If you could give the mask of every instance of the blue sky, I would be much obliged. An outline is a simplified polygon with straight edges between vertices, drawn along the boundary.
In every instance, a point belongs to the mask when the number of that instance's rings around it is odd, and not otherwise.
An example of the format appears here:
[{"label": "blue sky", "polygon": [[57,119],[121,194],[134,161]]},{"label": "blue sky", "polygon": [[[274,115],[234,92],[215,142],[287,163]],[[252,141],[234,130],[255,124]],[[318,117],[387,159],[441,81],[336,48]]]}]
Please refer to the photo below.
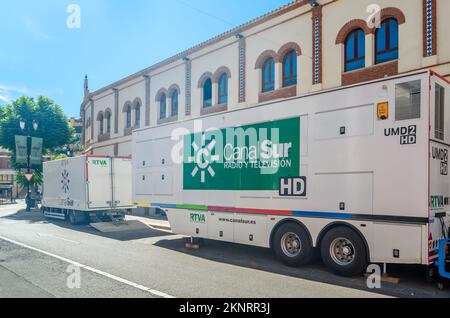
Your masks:
[{"label": "blue sky", "polygon": [[[61,105],[69,116],[78,116],[83,93],[83,79],[86,72],[89,76],[91,90],[98,89],[177,53],[289,2],[288,0],[87,0],[17,0],[13,1],[2,1],[0,5],[0,105],[7,103],[21,95],[36,96],[40,94],[46,95]],[[71,29],[67,28],[67,9],[70,4],[78,4],[81,10],[81,29]]]}]

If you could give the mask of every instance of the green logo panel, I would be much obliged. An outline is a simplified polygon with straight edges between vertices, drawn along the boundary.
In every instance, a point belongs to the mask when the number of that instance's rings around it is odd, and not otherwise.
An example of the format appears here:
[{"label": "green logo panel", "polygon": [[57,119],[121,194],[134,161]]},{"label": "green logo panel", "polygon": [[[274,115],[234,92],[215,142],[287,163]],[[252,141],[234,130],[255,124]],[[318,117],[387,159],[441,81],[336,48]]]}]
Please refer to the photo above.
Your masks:
[{"label": "green logo panel", "polygon": [[184,144],[183,189],[188,190],[271,191],[279,191],[279,181],[281,177],[295,177],[300,175],[300,118],[288,119],[261,123],[239,127],[235,127],[184,136]]}]

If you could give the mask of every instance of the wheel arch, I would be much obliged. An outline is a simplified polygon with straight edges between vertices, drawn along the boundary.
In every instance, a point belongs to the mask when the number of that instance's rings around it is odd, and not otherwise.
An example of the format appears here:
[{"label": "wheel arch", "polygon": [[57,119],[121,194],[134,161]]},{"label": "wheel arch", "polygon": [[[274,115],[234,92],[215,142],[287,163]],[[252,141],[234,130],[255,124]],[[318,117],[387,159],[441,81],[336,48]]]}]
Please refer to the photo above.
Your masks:
[{"label": "wheel arch", "polygon": [[329,224],[322,229],[317,238],[316,245],[317,248],[320,248],[323,239],[326,234],[331,230],[335,228],[341,227],[345,227],[350,229],[354,231],[361,239],[363,242],[366,249],[366,257],[368,262],[370,262],[370,248],[368,243],[365,237],[359,229],[355,226],[349,223],[344,222],[340,221],[336,221]]},{"label": "wheel arch", "polygon": [[292,218],[285,218],[287,219],[280,220],[273,228],[270,235],[269,240],[269,245],[271,249],[273,246],[273,242],[274,236],[277,230],[282,226],[286,224],[291,223],[296,224],[303,228],[307,234],[310,241],[313,246],[313,240],[310,232],[306,226],[300,221],[296,219]]}]

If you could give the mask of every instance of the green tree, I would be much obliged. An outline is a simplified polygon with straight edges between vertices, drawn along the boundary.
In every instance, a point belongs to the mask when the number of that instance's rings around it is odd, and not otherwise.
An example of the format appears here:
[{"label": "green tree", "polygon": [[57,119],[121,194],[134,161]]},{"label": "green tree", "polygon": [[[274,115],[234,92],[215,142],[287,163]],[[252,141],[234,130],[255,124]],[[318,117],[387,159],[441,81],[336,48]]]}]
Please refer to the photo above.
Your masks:
[{"label": "green tree", "polygon": [[64,159],[66,159],[69,157],[65,154],[61,154],[63,153],[60,154],[56,156],[51,159],[52,161]]},{"label": "green tree", "polygon": [[[47,154],[55,149],[68,143],[72,136],[73,130],[68,123],[68,118],[61,107],[48,98],[43,96],[39,96],[35,99],[23,96],[13,102],[1,108],[0,109],[0,146],[9,150],[12,152],[12,164],[16,169],[25,168],[16,163],[15,135],[28,135],[34,137],[38,137],[43,139],[43,154]],[[20,130],[20,119],[24,119],[27,124],[25,131]],[[40,184],[42,178],[37,175],[30,184]],[[34,119],[38,124],[38,130],[34,131],[31,126]],[[40,174],[42,170],[42,165],[32,167]],[[19,184],[24,183],[23,178],[19,173],[18,178]]]}]

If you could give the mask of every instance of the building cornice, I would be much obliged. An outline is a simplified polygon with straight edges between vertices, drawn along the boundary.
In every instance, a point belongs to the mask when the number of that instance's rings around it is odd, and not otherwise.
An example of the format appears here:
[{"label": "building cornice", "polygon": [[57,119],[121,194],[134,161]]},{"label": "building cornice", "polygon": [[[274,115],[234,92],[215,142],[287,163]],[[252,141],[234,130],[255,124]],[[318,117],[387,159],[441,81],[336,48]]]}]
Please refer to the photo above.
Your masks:
[{"label": "building cornice", "polygon": [[296,0],[261,16],[230,30],[199,44],[177,54],[151,66],[102,88],[89,94],[92,96],[100,94],[119,86],[136,78],[149,75],[149,73],[157,69],[182,59],[207,47],[232,37],[236,37],[237,34],[242,35],[242,33],[252,28],[292,11],[309,4],[309,0]]}]

